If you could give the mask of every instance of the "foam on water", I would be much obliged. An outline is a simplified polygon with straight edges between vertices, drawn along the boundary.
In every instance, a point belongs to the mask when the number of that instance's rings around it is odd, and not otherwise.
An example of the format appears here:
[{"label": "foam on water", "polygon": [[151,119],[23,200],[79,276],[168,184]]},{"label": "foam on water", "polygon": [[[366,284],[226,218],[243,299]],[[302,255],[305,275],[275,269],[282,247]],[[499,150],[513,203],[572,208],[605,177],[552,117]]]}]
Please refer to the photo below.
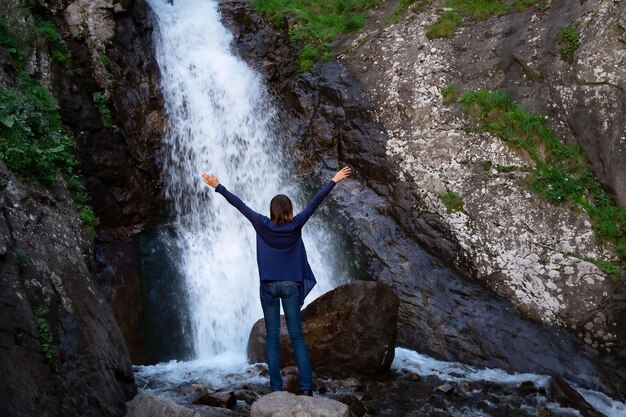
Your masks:
[{"label": "foam on water", "polygon": [[[481,369],[471,366],[455,362],[440,361],[408,349],[396,348],[392,369],[398,370],[407,369],[421,376],[427,376],[432,375],[447,381],[489,381],[504,385],[512,385],[516,386],[526,381],[532,381],[536,386],[548,388],[550,383],[550,376],[527,373],[510,373],[500,369],[489,368]],[[572,384],[575,389],[597,410],[609,417],[626,417],[626,404],[615,400],[600,392],[584,389]],[[552,410],[564,410],[556,404],[548,404]],[[566,409],[571,413],[581,415],[577,410]]]}]

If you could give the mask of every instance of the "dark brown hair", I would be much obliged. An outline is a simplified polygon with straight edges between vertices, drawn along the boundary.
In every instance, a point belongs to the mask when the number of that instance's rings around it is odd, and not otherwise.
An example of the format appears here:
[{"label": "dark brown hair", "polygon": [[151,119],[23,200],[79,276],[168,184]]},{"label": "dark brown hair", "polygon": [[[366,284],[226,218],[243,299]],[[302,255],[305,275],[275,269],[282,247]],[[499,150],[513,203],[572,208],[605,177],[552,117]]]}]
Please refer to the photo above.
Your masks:
[{"label": "dark brown hair", "polygon": [[285,195],[280,194],[273,197],[270,203],[270,218],[275,224],[279,226],[292,221],[293,215],[292,201]]}]

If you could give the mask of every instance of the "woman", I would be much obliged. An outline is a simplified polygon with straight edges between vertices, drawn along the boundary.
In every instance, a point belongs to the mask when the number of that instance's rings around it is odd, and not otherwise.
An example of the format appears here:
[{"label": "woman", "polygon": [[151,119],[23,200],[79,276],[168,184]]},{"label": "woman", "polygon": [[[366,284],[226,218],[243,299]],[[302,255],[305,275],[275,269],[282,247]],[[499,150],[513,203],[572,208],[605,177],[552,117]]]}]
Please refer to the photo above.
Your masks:
[{"label": "woman", "polygon": [[306,296],[316,283],[315,278],[309,265],[301,234],[302,228],[323,200],[337,183],[349,176],[351,171],[349,167],[344,167],[319,191],[305,209],[294,217],[291,200],[286,196],[281,194],[275,196],[270,202],[270,219],[250,209],[237,197],[220,184],[217,178],[206,173],[202,174],[203,181],[221,194],[251,222],[257,234],[257,261],[261,283],[260,292],[266,331],[266,352],[270,375],[270,384],[272,391],[280,391],[284,387],[280,370],[280,300],[282,300],[288,331],[294,352],[299,373],[300,390],[303,395],[312,395],[312,372],[302,330],[300,310]]}]

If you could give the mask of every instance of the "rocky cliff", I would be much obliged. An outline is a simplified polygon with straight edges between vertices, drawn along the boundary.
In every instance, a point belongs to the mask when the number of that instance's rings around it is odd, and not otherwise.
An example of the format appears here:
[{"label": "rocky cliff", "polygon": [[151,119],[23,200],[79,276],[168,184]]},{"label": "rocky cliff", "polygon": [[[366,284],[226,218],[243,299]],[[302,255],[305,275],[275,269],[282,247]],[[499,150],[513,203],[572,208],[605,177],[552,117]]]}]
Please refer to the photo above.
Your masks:
[{"label": "rocky cliff", "polygon": [[[388,25],[384,9],[373,12],[370,25],[355,39],[339,42],[340,61],[315,65],[309,73],[284,78],[275,69],[286,71],[296,66],[285,58],[285,42],[247,8],[246,2],[227,2],[222,6],[226,21],[233,26],[241,52],[265,75],[283,107],[292,142],[298,143],[300,167],[312,174],[336,169],[342,162],[354,166],[356,181],[335,196],[336,209],[343,219],[343,228],[367,263],[371,276],[390,284],[401,297],[399,343],[441,357],[508,369],[563,373],[619,393],[626,387],[620,369],[624,370],[623,297],[621,286],[593,263],[582,258],[615,258],[612,247],[595,239],[588,216],[571,206],[547,203],[525,186],[522,174],[503,175],[496,166],[522,166],[529,162],[496,138],[467,131],[468,119],[457,107],[444,107],[440,90],[453,82],[465,89],[510,87],[483,67],[486,61],[475,57],[506,50],[513,55],[507,37],[530,21],[538,27],[551,28],[564,5],[556,2],[539,11],[531,10],[464,27],[456,39],[430,41],[424,33],[437,16],[439,2],[430,2],[398,24]],[[522,100],[521,90],[532,95],[536,111],[551,107],[549,114],[567,114],[555,104],[538,106],[541,89],[522,71],[510,94]],[[546,61],[541,78],[546,89],[554,85],[550,73],[565,66],[556,60],[554,52],[535,52]],[[449,213],[438,196],[447,189],[463,197],[463,211]],[[606,19],[612,15],[614,27],[621,6],[607,4],[600,13],[591,13],[587,18]],[[620,124],[619,105],[608,104],[597,111],[616,111],[605,118]],[[597,43],[616,45],[602,33],[597,33]],[[474,40],[487,32],[490,43]],[[562,83],[577,86],[570,74]],[[616,93],[609,103],[619,103],[619,89]],[[585,370],[572,376],[571,369]],[[480,164],[490,160],[489,170]]]},{"label": "rocky cliff", "polygon": [[[64,128],[76,139],[79,167],[100,224],[95,246],[93,230],[81,226],[73,199],[63,178],[59,175],[52,189],[22,175],[18,178],[2,164],[2,249],[0,263],[3,292],[2,314],[2,411],[6,416],[63,415],[108,416],[125,415],[125,402],[135,394],[135,387],[127,343],[140,361],[144,342],[140,322],[142,313],[136,254],[131,238],[147,222],[159,215],[159,178],[156,159],[160,135],[164,126],[157,74],[151,47],[151,32],[146,5],[142,2],[80,1],[30,2],[3,2],[2,19],[4,38],[0,48],[1,64],[0,85],[10,89],[20,84],[20,77],[26,76],[48,89],[57,99]],[[16,63],[15,56],[26,56],[26,67]],[[16,37],[22,50],[7,42]]]}]

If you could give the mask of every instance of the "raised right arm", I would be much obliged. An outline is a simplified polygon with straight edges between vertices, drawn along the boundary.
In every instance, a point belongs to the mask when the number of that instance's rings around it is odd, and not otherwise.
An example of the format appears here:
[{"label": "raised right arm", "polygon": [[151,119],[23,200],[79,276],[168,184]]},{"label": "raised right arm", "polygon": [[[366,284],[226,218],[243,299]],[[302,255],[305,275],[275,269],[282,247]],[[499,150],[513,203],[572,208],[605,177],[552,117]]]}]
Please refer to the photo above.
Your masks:
[{"label": "raised right arm", "polygon": [[245,203],[235,195],[230,192],[220,183],[216,177],[203,172],[202,177],[203,181],[208,185],[216,189],[215,191],[223,195],[226,200],[233,206],[239,210],[254,226],[263,220],[263,216],[249,208]]}]

